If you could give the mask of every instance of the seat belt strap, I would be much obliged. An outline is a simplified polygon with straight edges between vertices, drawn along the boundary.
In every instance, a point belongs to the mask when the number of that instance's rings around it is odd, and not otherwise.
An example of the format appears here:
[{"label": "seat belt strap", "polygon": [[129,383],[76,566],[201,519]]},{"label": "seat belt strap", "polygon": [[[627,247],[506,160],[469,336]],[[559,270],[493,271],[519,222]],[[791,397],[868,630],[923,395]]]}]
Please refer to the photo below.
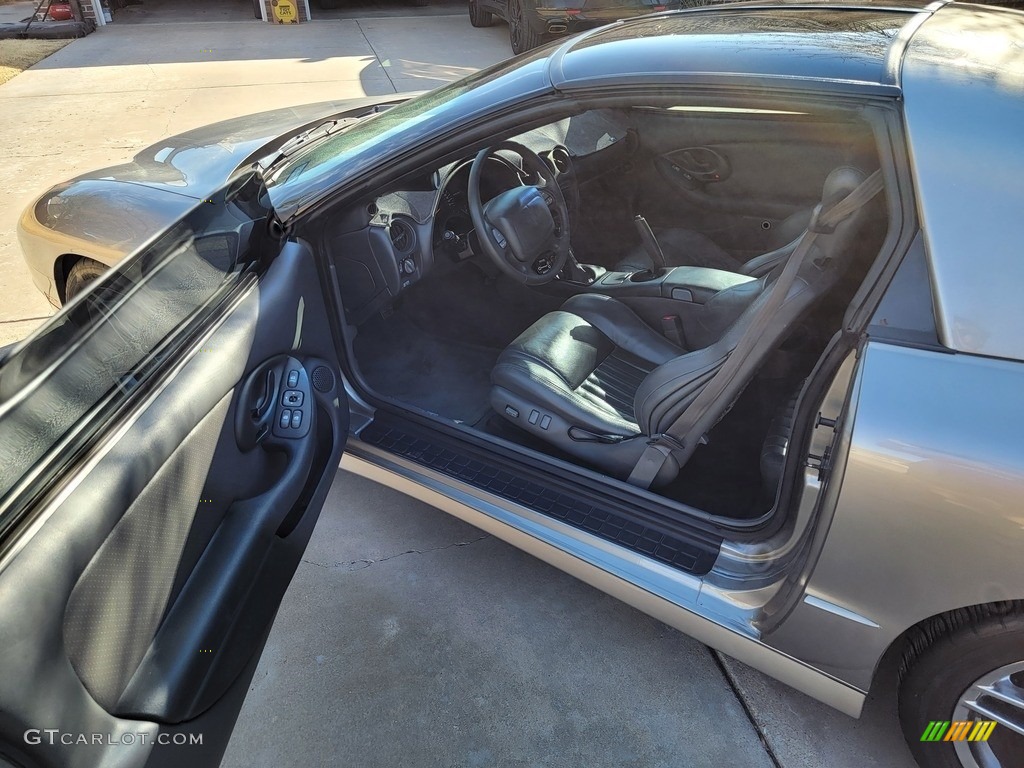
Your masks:
[{"label": "seat belt strap", "polygon": [[644,488],[649,488],[670,458],[674,458],[681,469],[704,435],[713,426],[714,409],[723,393],[760,341],[772,318],[787,296],[807,255],[819,234],[831,234],[837,225],[873,199],[883,188],[882,172],[879,168],[847,196],[828,209],[816,206],[811,221],[775,283],[768,297],[733,350],[701,391],[668,428],[648,439],[646,446],[628,478],[628,483]]}]

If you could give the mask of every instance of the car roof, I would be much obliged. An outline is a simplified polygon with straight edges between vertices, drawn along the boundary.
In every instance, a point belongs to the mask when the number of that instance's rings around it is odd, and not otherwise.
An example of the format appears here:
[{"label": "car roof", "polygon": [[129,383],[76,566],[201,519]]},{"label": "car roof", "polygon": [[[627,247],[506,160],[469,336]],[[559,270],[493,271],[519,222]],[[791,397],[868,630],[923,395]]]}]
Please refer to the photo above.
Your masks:
[{"label": "car roof", "polygon": [[787,80],[792,87],[889,91],[898,90],[898,55],[892,52],[902,46],[904,28],[928,7],[919,0],[896,0],[892,2],[861,2],[849,5],[832,3],[728,3],[642,17],[605,27],[573,39],[552,56],[548,74],[556,88],[567,90],[597,86],[627,85],[637,81],[681,83],[692,77],[705,84],[717,80],[729,85],[762,84]]}]

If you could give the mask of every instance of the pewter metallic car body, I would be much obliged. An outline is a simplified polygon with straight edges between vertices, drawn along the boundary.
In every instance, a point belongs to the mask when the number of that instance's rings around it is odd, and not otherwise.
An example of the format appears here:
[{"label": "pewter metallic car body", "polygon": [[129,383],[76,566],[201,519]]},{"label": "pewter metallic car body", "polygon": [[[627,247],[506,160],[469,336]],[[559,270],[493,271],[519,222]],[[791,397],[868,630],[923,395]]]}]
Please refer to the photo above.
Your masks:
[{"label": "pewter metallic car body", "polygon": [[133,252],[220,187],[235,170],[274,150],[290,137],[321,122],[405,99],[409,94],[316,103],[258,113],[211,124],[160,141],[138,152],[130,162],[86,173],[48,190],[23,211],[18,227],[19,241],[34,284],[55,307],[66,301],[64,286],[71,264],[84,256],[110,267]]},{"label": "pewter metallic car body", "polygon": [[[926,618],[959,608],[1024,598],[1024,570],[1019,567],[1024,521],[1018,500],[1024,496],[1024,301],[1024,260],[1007,228],[1024,207],[1024,148],[1014,136],[1024,121],[1024,18],[989,9],[953,5],[911,17],[898,38],[878,52],[865,47],[837,66],[835,90],[902,97],[909,161],[922,237],[923,283],[934,306],[934,344],[875,325],[851,370],[849,402],[832,482],[837,498],[824,497],[817,521],[807,509],[794,528],[756,546],[726,541],[715,569],[701,580],[675,573],[600,541],[468,488],[452,489],[450,480],[351,442],[342,464],[353,471],[400,488],[473,523],[687,633],[849,714],[858,715],[882,655],[904,632]],[[667,68],[655,45],[633,74],[621,59],[584,61],[576,83],[575,49],[586,53],[587,36],[557,56],[557,87],[619,86],[649,78],[656,65]],[[749,577],[804,545],[810,549],[798,575],[765,583],[763,591],[735,588],[737,569]],[[826,85],[810,76],[799,54],[770,72],[731,73],[720,77],[767,83],[782,76],[812,90]],[[709,42],[705,59],[688,62],[705,80],[724,67]],[[796,579],[799,593],[787,596],[786,581]],[[768,39],[760,46],[770,55],[781,53]],[[685,74],[671,71],[671,81],[685,81]]]}]

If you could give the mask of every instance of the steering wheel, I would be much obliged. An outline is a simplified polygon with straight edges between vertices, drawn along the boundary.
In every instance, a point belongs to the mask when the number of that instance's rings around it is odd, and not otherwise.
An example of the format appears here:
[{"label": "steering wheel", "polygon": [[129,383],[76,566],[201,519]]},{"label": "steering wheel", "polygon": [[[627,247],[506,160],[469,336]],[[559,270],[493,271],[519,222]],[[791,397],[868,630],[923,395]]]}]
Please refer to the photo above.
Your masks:
[{"label": "steering wheel", "polygon": [[[506,141],[479,151],[472,164],[468,184],[468,208],[481,247],[502,272],[521,283],[530,286],[548,283],[556,277],[568,258],[570,246],[569,217],[568,207],[551,169],[536,153],[519,143]],[[486,203],[481,198],[481,177],[488,158],[501,150],[513,151],[522,158],[525,170],[536,174],[539,180],[536,184],[522,185],[504,192]]]}]

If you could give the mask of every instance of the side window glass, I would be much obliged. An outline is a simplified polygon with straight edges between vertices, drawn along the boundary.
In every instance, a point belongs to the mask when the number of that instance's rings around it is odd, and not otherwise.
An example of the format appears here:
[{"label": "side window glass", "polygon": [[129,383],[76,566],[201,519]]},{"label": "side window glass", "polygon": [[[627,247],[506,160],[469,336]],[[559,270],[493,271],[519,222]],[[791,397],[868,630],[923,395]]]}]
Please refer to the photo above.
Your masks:
[{"label": "side window glass", "polygon": [[199,320],[241,283],[258,248],[250,241],[266,232],[261,218],[261,187],[252,176],[198,205],[179,222],[116,266],[19,346],[0,366],[0,537],[17,519],[11,500],[56,471],[79,451],[138,387],[162,370]]}]

